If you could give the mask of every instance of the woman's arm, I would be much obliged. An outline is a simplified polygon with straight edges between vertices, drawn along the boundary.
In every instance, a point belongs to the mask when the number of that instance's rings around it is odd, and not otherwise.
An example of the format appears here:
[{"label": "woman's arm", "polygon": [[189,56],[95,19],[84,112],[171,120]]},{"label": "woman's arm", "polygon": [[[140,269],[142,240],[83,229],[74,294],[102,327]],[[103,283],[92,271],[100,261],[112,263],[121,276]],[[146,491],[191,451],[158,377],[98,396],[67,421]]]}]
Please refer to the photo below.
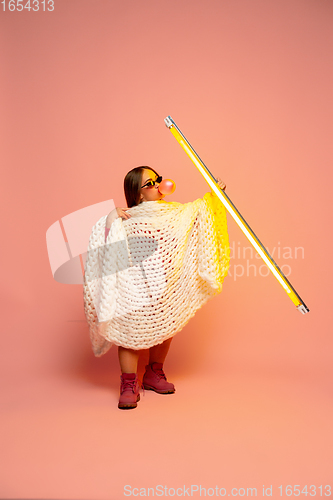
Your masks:
[{"label": "woman's arm", "polygon": [[227,189],[226,188],[226,184],[218,177],[217,178],[217,182],[219,187],[223,190]]},{"label": "woman's arm", "polygon": [[107,239],[107,237],[110,230],[112,224],[118,217],[122,217],[123,219],[127,219],[132,216],[131,215],[126,213],[126,210],[130,209],[128,208],[121,208],[117,207],[109,213],[106,220],[105,235],[105,242]]},{"label": "woman's arm", "polygon": [[106,221],[106,229],[110,229],[110,228],[115,219],[118,218],[117,210],[115,209],[108,214]]},{"label": "woman's arm", "polygon": [[110,228],[112,224],[118,217],[122,217],[123,219],[127,219],[132,216],[131,215],[126,213],[127,210],[129,210],[129,208],[123,208],[117,207],[108,214],[106,221],[106,228]]}]

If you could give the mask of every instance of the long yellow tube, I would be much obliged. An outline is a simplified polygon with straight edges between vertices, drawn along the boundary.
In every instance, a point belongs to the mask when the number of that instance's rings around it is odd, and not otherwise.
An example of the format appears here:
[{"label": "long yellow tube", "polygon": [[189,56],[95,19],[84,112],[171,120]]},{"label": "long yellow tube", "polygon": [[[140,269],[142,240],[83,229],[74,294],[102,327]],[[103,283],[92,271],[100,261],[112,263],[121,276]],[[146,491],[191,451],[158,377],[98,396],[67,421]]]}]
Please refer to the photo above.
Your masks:
[{"label": "long yellow tube", "polygon": [[266,249],[249,226],[230,199],[223,190],[219,188],[217,181],[197,154],[180,130],[170,116],[164,119],[166,125],[170,130],[173,135],[203,176],[211,188],[215,193],[253,246],[257,251],[268,267],[284,289],[297,308],[302,314],[306,314],[309,310],[286,277],[274,261]]}]

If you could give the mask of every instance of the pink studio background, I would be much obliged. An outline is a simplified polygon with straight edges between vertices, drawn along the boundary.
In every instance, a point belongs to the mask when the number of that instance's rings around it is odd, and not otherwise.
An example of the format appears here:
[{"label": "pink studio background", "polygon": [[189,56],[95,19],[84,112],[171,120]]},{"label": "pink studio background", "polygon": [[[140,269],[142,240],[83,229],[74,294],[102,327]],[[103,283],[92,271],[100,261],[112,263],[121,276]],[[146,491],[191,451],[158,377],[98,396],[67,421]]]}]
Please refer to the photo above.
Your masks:
[{"label": "pink studio background", "polygon": [[[55,12],[1,12],[1,108],[2,178],[1,187],[3,251],[1,281],[2,327],[2,409],[0,498],[124,499],[124,487],[187,486],[238,488],[256,487],[260,498],[263,486],[272,486],[273,498],[280,498],[278,485],[332,485],[332,310],[331,299],[332,85],[333,2],[326,0],[207,0],[75,1],[55,0]],[[268,250],[281,248],[281,256],[273,255],[279,266],[290,265],[290,281],[311,311],[306,316],[299,313],[273,276],[233,275],[236,264],[247,266],[247,258],[234,258],[221,294],[207,303],[174,339],[164,367],[178,391],[170,397],[147,392],[135,410],[123,413],[117,408],[120,371],[115,347],[101,359],[93,356],[83,310],[82,286],[58,284],[52,277],[45,241],[47,227],[72,212],[112,198],[116,206],[126,206],[122,182],[127,171],[138,165],[149,165],[176,182],[177,190],[169,199],[184,203],[201,197],[210,189],[163,123],[170,114],[214,175],[226,181],[227,193]],[[228,213],[230,243],[237,249],[250,246]],[[293,258],[283,258],[283,247],[291,247]],[[142,376],[146,357],[141,358],[139,372]],[[259,269],[262,262],[254,258],[249,261]],[[295,257],[295,246],[305,249],[301,252]]]}]

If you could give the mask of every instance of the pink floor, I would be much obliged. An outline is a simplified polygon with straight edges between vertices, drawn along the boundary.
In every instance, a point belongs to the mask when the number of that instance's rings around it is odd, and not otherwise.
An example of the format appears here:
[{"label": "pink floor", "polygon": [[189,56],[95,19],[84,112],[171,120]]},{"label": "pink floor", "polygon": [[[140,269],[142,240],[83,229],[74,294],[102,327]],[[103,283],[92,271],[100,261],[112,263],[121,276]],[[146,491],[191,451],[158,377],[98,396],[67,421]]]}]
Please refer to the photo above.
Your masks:
[{"label": "pink floor", "polygon": [[5,458],[1,468],[1,498],[119,499],[142,494],[153,496],[154,488],[156,497],[163,487],[163,496],[191,496],[197,498],[204,497],[204,487],[209,497],[214,490],[216,498],[223,494],[236,496],[237,490],[241,488],[239,496],[246,496],[246,488],[256,488],[258,497],[263,496],[262,488],[272,488],[272,498],[280,498],[278,486],[297,485],[301,487],[315,485],[319,496],[319,487],[332,484],[332,436],[333,404],[324,372],[315,377],[305,373],[265,372],[249,375],[245,370],[237,373],[230,368],[221,370],[220,375],[203,377],[174,375],[169,372],[169,380],[175,381],[176,394],[164,396],[146,390],[136,410],[122,411],[117,409],[119,376],[115,373],[89,373],[71,376],[17,379],[7,380],[2,389],[2,401],[7,409],[2,414],[2,434],[1,445]]}]

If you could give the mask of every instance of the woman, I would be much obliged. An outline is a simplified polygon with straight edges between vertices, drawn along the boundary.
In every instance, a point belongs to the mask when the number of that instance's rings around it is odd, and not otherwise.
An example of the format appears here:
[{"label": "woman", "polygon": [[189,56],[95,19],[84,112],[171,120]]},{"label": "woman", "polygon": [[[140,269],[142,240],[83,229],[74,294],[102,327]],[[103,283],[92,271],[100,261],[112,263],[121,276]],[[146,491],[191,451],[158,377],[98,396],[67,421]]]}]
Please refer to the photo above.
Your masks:
[{"label": "woman", "polygon": [[[166,203],[158,189],[162,179],[153,168],[141,166],[129,171],[124,180],[124,190],[128,208],[116,208],[94,226],[85,271],[85,308],[95,355],[99,356],[107,351],[114,342],[118,347],[118,354],[121,371],[121,386],[118,407],[122,409],[135,408],[140,398],[140,385],[137,375],[139,350],[149,348],[149,360],[143,379],[143,387],[161,394],[175,393],[174,384],[168,382],[162,367],[173,337],[208,299],[221,291],[223,280],[229,265],[229,249],[225,209],[214,193],[207,193],[204,198],[185,204],[174,202]],[[97,260],[92,256],[97,247],[97,233],[100,239],[103,224],[105,229],[106,250],[101,259],[102,274],[99,274],[100,282],[94,298],[94,290],[89,288],[93,280],[92,265]],[[218,178],[218,186],[224,190],[227,186]]]}]

